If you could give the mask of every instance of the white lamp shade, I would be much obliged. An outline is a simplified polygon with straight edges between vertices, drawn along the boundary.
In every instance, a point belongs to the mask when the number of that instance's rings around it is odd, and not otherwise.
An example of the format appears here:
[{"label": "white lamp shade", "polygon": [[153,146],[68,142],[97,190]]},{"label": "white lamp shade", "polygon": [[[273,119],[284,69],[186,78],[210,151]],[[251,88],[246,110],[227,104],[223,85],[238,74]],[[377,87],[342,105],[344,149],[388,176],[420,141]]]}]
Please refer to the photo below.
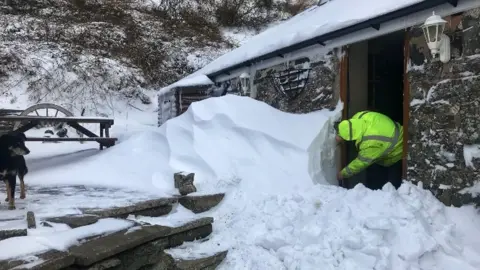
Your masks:
[{"label": "white lamp shade", "polygon": [[439,51],[444,30],[447,22],[439,16],[434,14],[427,19],[422,27],[425,37],[427,44],[433,55],[436,55]]},{"label": "white lamp shade", "polygon": [[244,72],[239,76],[240,80],[240,82],[242,89],[244,92],[245,94],[248,91],[250,82],[249,81],[250,77],[249,74]]},{"label": "white lamp shade", "polygon": [[249,74],[245,72],[240,75],[240,79],[246,79],[250,78]]}]

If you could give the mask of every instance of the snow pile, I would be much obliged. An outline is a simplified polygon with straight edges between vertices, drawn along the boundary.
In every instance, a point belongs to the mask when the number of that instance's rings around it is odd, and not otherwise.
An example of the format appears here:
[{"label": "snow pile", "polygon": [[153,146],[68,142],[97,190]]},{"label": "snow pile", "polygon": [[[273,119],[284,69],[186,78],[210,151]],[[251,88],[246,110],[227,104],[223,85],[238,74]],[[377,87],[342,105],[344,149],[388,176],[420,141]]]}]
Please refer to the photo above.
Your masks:
[{"label": "snow pile", "polygon": [[[271,189],[269,178],[283,184],[276,186],[283,192],[288,191],[292,188],[311,186],[312,182],[325,184],[330,183],[336,184],[333,159],[335,150],[333,124],[342,106],[338,105],[336,111],[323,111],[300,115],[285,113],[275,109],[262,102],[246,97],[228,95],[191,104],[186,113],[165,123],[162,127],[139,133],[94,156],[85,158],[83,162],[69,165],[67,170],[62,166],[39,172],[31,176],[29,182],[33,184],[74,185],[78,184],[99,185],[137,189],[148,191],[155,190],[160,196],[162,191],[167,195],[177,191],[173,189],[173,173],[180,171],[196,172],[195,183],[201,192],[217,192],[225,189],[236,181],[242,181],[246,189],[255,187],[258,191]],[[85,176],[86,169],[95,171],[94,175]]]},{"label": "snow pile", "polygon": [[[329,185],[319,185],[278,195],[252,196],[257,191],[238,186],[229,193],[219,207],[202,215],[213,216],[215,220],[213,236],[206,242],[198,243],[186,243],[181,247],[167,251],[177,257],[193,257],[229,249],[229,255],[219,269],[249,269],[253,270],[270,269],[317,269],[320,264],[322,269],[329,270],[339,269],[358,270],[443,269],[447,270],[462,269],[475,270],[480,264],[480,242],[476,236],[480,233],[480,222],[477,211],[472,207],[465,207],[461,209],[447,208],[427,191],[405,182],[398,191],[388,183],[382,190],[372,191],[359,184],[352,191]],[[172,224],[196,216],[182,208],[172,215],[159,218],[138,218],[138,220],[159,224]],[[270,180],[270,185],[280,185],[274,180]]]},{"label": "snow pile", "polygon": [[[48,170],[32,170],[26,183],[44,187],[49,184],[103,186],[143,190],[147,199],[153,193],[159,196],[177,192],[173,187],[173,173],[179,171],[196,172],[197,194],[225,192],[225,197],[219,205],[210,211],[196,215],[179,205],[166,217],[129,217],[140,221],[171,226],[204,216],[214,216],[214,230],[208,241],[189,243],[168,251],[178,257],[194,257],[229,249],[228,256],[219,269],[259,270],[270,269],[344,269],[360,270],[365,269],[387,270],[454,269],[475,270],[480,264],[480,242],[476,236],[480,234],[480,220],[474,207],[446,208],[429,191],[405,182],[398,191],[388,184],[382,190],[372,191],[359,184],[350,191],[335,185],[334,157],[335,146],[331,125],[338,115],[342,104],[334,111],[322,111],[300,115],[281,112],[261,102],[245,97],[229,95],[194,103],[187,112],[158,128],[150,128],[125,135],[118,145],[94,155],[86,154],[81,161],[62,164]],[[30,230],[27,238],[0,241],[0,250],[4,244],[31,247],[27,249],[16,249],[14,256],[25,255],[48,247],[63,250],[81,237],[89,235],[91,226],[84,231],[63,229],[66,241],[60,241],[56,233]],[[119,229],[128,224],[118,224],[109,229]],[[132,199],[144,196],[132,192]],[[70,204],[76,197],[71,195]]]}]

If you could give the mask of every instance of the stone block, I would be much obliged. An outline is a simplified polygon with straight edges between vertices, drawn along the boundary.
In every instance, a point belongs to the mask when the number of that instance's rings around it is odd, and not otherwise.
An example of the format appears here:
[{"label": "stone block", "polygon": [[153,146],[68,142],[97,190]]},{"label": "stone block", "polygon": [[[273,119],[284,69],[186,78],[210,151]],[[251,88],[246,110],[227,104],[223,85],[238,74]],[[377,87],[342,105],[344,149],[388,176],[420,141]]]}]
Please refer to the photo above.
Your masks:
[{"label": "stone block", "polygon": [[13,260],[0,260],[0,270],[7,270],[14,269],[14,268],[24,264],[26,263],[25,261]]},{"label": "stone block", "polygon": [[140,269],[147,265],[157,265],[158,270],[159,258],[162,257],[161,252],[166,248],[179,245],[186,241],[191,241],[208,236],[212,231],[212,226],[213,218],[207,217],[185,223],[184,225],[176,227],[170,227],[155,225],[141,227],[135,230],[124,230],[88,241],[78,246],[71,247],[69,252],[75,259],[75,264],[73,269],[89,269],[106,260],[114,258],[118,259],[122,262],[111,269]]},{"label": "stone block", "polygon": [[171,230],[170,235],[179,233],[202,227],[207,225],[211,225],[214,221],[215,220],[211,217],[203,217],[205,218],[201,218],[194,220],[193,220],[182,225],[177,227],[170,227]]},{"label": "stone block", "polygon": [[100,261],[104,260],[117,254],[133,248],[158,238],[166,237],[170,234],[171,228],[159,226],[147,226],[133,231],[123,230],[118,232],[88,241],[79,246],[75,246],[70,249],[70,253],[75,257],[75,264],[81,266],[88,266]]},{"label": "stone block", "polygon": [[36,221],[34,213],[32,211],[28,211],[26,214],[27,226],[28,229],[35,229],[36,227]]},{"label": "stone block", "polygon": [[228,251],[222,251],[224,252],[219,252],[210,256],[196,259],[179,259],[175,261],[175,265],[178,270],[215,270],[223,261],[226,257],[228,253]]},{"label": "stone block", "polygon": [[171,212],[173,206],[170,204],[171,205],[161,206],[157,207],[143,210],[137,211],[132,213],[132,215],[136,216],[140,216],[157,217],[166,215]]},{"label": "stone block", "polygon": [[64,216],[47,218],[44,220],[48,222],[58,223],[62,223],[66,224],[72,228],[76,228],[78,227],[90,225],[97,222],[100,218],[100,217],[93,215],[66,215],[68,216]]},{"label": "stone block", "polygon": [[210,195],[194,196],[184,196],[179,198],[179,202],[181,205],[195,213],[199,213],[207,211],[216,206],[221,202],[224,197],[225,193],[221,193],[217,194]]},{"label": "stone block", "polygon": [[176,247],[181,245],[185,242],[194,241],[200,239],[202,239],[210,235],[213,229],[212,224],[208,224],[201,227],[197,227],[193,229],[186,231],[180,232],[169,237],[169,248]]},{"label": "stone block", "polygon": [[175,188],[177,188],[182,196],[198,191],[194,185],[194,173],[191,173],[179,172],[174,174],[174,184]]},{"label": "stone block", "polygon": [[102,217],[114,217],[125,218],[129,215],[136,215],[139,213],[145,213],[146,210],[150,210],[151,212],[158,211],[154,213],[168,213],[171,209],[171,205],[177,202],[177,198],[162,198],[140,202],[132,205],[121,207],[116,207],[104,209],[83,209],[83,213],[86,214],[96,215]]},{"label": "stone block", "polygon": [[153,264],[147,265],[139,269],[142,270],[171,270],[175,269],[175,262],[173,258],[168,254],[164,252],[163,252],[159,255],[158,259],[159,258],[158,262]]},{"label": "stone block", "polygon": [[[122,262],[114,270],[121,270],[140,269],[148,265],[153,265],[161,263],[165,264],[169,260],[173,262],[173,258],[168,258],[164,252],[164,249],[168,247],[168,238],[162,238],[141,245],[135,248],[121,253],[114,257],[117,258]],[[166,264],[171,266],[171,263]]]},{"label": "stone block", "polygon": [[0,230],[0,240],[8,239],[9,238],[13,237],[26,236],[27,234],[27,229],[14,229],[12,230]]},{"label": "stone block", "polygon": [[39,263],[34,263],[32,264],[28,262],[20,260],[16,260],[6,261],[5,263],[0,261],[0,269],[11,269],[22,270],[26,269],[33,270],[55,270],[64,269],[68,267],[74,263],[74,257],[69,254],[64,252],[56,251],[51,250],[41,254],[35,255],[43,262]]}]

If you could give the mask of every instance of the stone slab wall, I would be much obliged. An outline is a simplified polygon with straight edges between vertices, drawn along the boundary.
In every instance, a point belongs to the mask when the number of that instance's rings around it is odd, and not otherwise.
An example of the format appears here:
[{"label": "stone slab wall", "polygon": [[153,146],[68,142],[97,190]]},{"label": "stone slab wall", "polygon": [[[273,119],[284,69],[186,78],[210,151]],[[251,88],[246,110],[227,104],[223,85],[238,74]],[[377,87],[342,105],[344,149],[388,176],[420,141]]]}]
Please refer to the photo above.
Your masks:
[{"label": "stone slab wall", "polygon": [[410,82],[410,118],[408,130],[409,139],[408,144],[408,168],[407,175],[408,179],[414,182],[423,181],[424,187],[431,190],[444,204],[458,206],[469,203],[480,204],[480,199],[474,191],[475,187],[479,187],[478,180],[480,176],[480,156],[470,149],[479,149],[480,141],[480,9],[475,9],[462,14],[458,14],[445,18],[448,22],[446,33],[451,39],[452,58],[449,63],[443,64],[437,60],[433,60],[424,39],[421,29],[415,28],[411,31],[410,52],[410,64],[408,74]]},{"label": "stone slab wall", "polygon": [[[339,86],[338,79],[339,61],[337,55],[333,51],[319,59],[304,57],[265,69],[257,71],[255,75],[254,84],[256,88],[256,99],[264,102],[274,107],[283,111],[295,113],[306,113],[325,108],[334,108],[337,103],[338,96]],[[284,76],[288,71],[292,72],[292,77]],[[293,87],[289,90],[288,82]],[[284,78],[278,79],[280,75]]]}]

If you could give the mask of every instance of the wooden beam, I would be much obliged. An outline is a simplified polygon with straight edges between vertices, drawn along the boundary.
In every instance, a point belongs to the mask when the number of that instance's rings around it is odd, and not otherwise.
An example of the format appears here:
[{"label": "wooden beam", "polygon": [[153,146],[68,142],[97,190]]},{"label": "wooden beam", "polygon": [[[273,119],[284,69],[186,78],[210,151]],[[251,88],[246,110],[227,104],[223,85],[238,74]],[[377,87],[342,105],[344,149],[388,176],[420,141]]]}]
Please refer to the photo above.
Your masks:
[{"label": "wooden beam", "polygon": [[109,118],[97,117],[99,118],[91,117],[57,117],[35,116],[29,115],[25,116],[13,115],[6,116],[0,116],[0,121],[12,122],[23,121],[49,122],[56,123],[73,121],[79,123],[103,123],[113,125],[115,120]]},{"label": "wooden beam", "polygon": [[27,131],[33,128],[39,124],[40,122],[35,121],[32,121],[28,122],[28,123],[21,126],[17,129],[13,130],[15,132],[22,132],[22,133]]},{"label": "wooden beam", "polygon": [[77,122],[69,121],[71,122],[67,122],[67,126],[68,125],[85,135],[89,137],[96,138],[100,138],[99,136],[82,126]]},{"label": "wooden beam", "polygon": [[[348,102],[347,98],[348,86],[348,63],[349,59],[348,52],[348,47],[346,46],[342,48],[342,57],[340,60],[340,68],[339,72],[340,76],[340,98],[343,103],[342,119],[348,119]],[[344,168],[347,164],[347,147],[344,142],[341,146],[341,168]],[[343,188],[348,188],[348,179],[345,179],[341,184]]]},{"label": "wooden beam", "polygon": [[65,141],[63,142],[83,141],[107,142],[114,142],[118,140],[117,138],[96,137],[72,137],[54,138],[48,137],[27,137],[26,141],[41,141],[52,142],[56,141],[60,142]]},{"label": "wooden beam", "polygon": [[408,133],[409,121],[410,99],[410,84],[408,76],[408,66],[410,55],[410,40],[409,29],[405,32],[404,45],[404,64],[403,87],[403,146],[402,169],[402,175],[403,179],[407,179],[407,171],[408,165],[407,161],[408,151],[408,137],[409,139]]}]

